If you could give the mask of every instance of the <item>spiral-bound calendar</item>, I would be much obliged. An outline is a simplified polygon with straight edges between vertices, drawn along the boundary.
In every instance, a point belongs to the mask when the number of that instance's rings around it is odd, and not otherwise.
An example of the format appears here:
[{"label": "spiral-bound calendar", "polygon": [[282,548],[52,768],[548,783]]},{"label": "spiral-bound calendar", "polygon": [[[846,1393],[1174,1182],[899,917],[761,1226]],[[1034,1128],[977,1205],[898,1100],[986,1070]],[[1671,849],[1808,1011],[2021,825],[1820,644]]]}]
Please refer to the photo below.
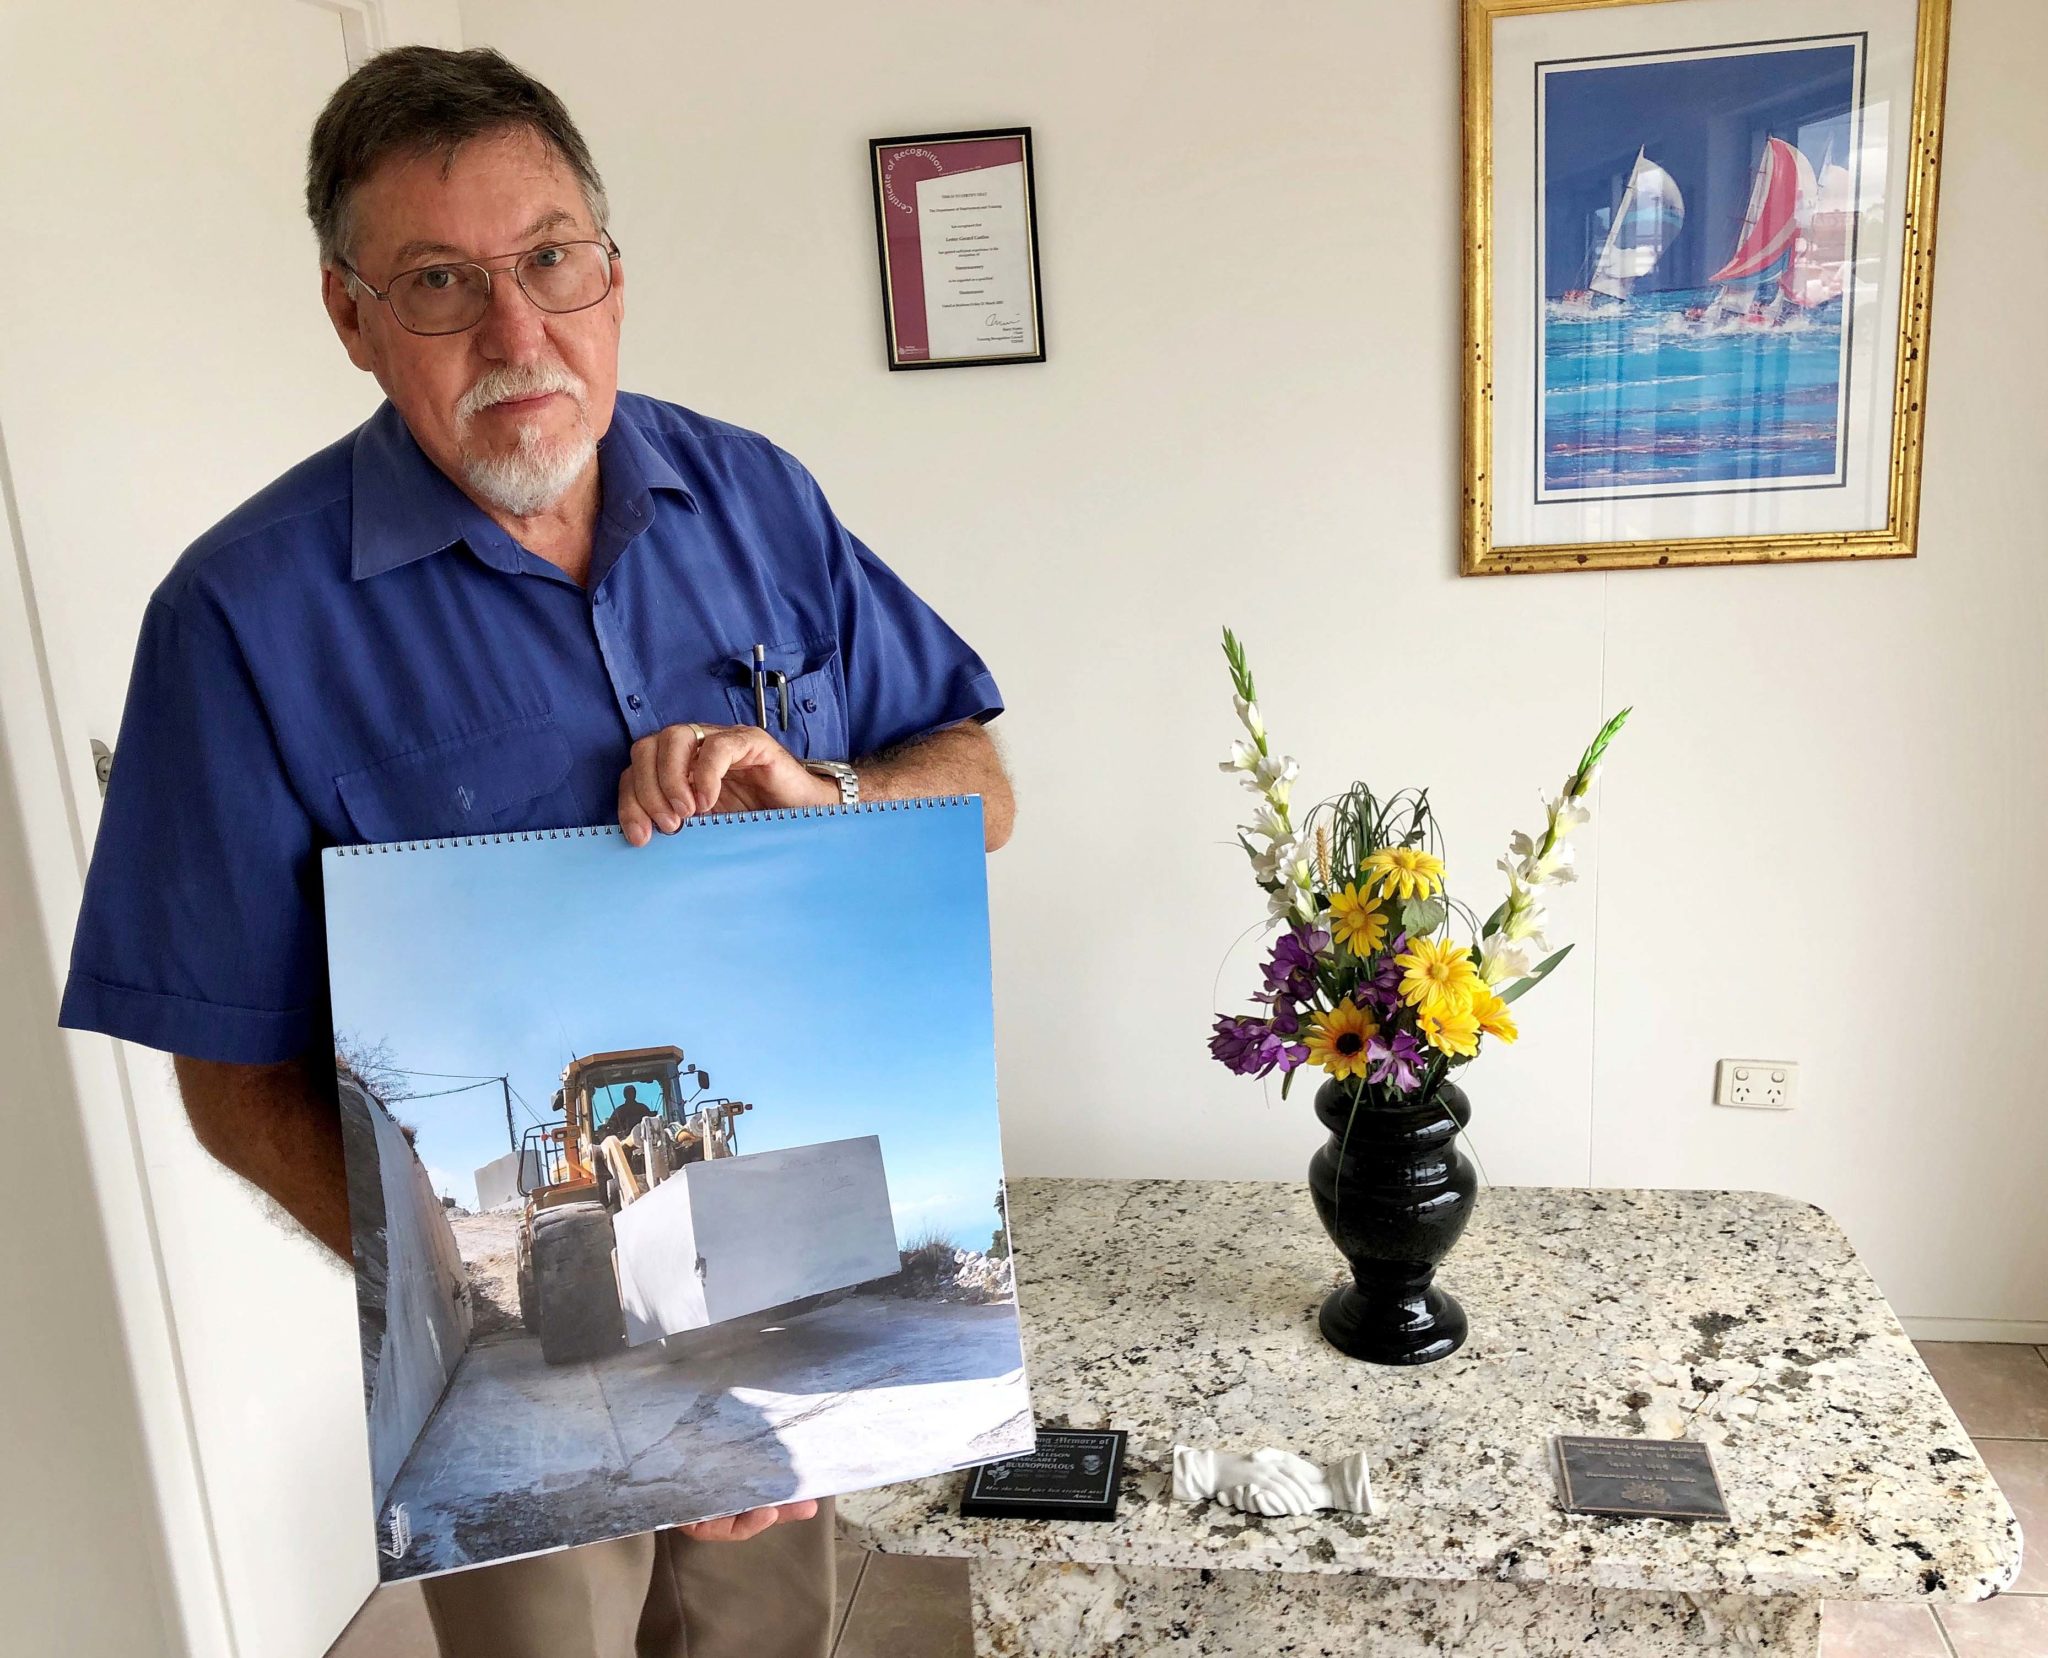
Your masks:
[{"label": "spiral-bound calendar", "polygon": [[910,1479],[1031,1450],[1033,1439],[1004,1206],[995,1082],[981,802],[965,797],[701,817],[636,849],[614,825],[330,849],[322,855],[339,1094],[342,1101],[376,1534],[386,1580],[423,1576],[779,1503]]}]

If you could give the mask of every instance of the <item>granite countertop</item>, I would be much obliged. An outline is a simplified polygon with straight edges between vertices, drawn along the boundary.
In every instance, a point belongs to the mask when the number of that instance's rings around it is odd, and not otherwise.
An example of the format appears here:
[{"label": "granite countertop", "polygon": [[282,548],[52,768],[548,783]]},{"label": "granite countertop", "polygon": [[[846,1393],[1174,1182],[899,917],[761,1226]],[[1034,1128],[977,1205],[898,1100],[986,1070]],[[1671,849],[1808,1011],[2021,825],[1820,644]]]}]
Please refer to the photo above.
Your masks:
[{"label": "granite countertop", "polygon": [[[855,1538],[881,1551],[1123,1564],[1855,1599],[1980,1599],[2017,1576],[2021,1534],[2011,1510],[1839,1226],[1815,1207],[1763,1193],[1489,1188],[1437,1280],[1466,1306],[1472,1336],[1454,1357],[1413,1370],[1376,1367],[1337,1355],[1314,1328],[1320,1299],[1347,1274],[1299,1183],[1018,1179],[1009,1186],[1028,1371],[1041,1425],[1122,1428],[1131,1434],[1119,1518],[1109,1523],[962,1520],[956,1512],[961,1473],[842,1497],[839,1512]],[[1682,1431],[1712,1443],[1732,1525],[1569,1515],[1556,1505],[1546,1449],[1553,1433],[1673,1436]],[[1269,1443],[1320,1461],[1368,1451],[1376,1513],[1267,1519],[1170,1499],[1173,1443],[1247,1451]]]}]

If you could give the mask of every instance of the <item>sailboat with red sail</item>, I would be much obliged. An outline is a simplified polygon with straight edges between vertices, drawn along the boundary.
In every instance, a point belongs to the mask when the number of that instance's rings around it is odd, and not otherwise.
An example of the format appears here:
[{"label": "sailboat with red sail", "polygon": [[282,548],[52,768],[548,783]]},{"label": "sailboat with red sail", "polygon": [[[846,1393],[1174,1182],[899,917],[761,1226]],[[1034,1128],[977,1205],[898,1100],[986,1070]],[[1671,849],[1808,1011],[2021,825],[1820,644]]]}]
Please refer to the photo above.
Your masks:
[{"label": "sailboat with red sail", "polygon": [[[1742,229],[1728,261],[1707,279],[1717,290],[1710,303],[1687,312],[1692,320],[1768,324],[1777,320],[1786,301],[1795,297],[1787,283],[1797,265],[1806,227],[1820,194],[1811,164],[1799,149],[1779,137],[1767,138],[1756,167]],[[1801,278],[1801,293],[1809,291]]]}]

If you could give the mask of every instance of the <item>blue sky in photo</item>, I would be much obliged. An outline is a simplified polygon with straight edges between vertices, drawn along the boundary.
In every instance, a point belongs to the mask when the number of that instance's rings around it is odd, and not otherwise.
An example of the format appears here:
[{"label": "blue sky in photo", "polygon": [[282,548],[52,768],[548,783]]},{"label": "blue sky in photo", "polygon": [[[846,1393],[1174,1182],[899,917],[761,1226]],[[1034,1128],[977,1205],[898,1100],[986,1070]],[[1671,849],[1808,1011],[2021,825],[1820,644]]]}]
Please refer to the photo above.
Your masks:
[{"label": "blue sky in photo", "polygon": [[1817,172],[1831,150],[1835,162],[1854,167],[1849,141],[1858,56],[1853,45],[1833,44],[1684,59],[1554,64],[1542,76],[1545,264],[1543,289],[1550,298],[1584,285],[1605,227],[1600,215],[1615,206],[1640,148],[1674,178],[1686,205],[1685,224],[1639,292],[1697,288],[1728,259],[1740,236],[1754,167],[1766,138],[1776,136],[1802,149]]},{"label": "blue sky in photo", "polygon": [[[335,1029],[365,1045],[386,1042],[394,1064],[416,1071],[509,1076],[512,1087],[543,1121],[568,1055],[673,1043],[711,1074],[711,1093],[754,1102],[738,1126],[741,1153],[878,1133],[901,1238],[935,1227],[972,1249],[988,1246],[1000,1173],[982,818],[975,807],[928,807],[696,826],[634,850],[617,834],[324,858]],[[473,1206],[475,1169],[510,1150],[501,1092],[497,1086],[394,1104],[440,1189]],[[420,1094],[460,1084],[417,1077]],[[514,1101],[521,1130],[537,1119]]]}]

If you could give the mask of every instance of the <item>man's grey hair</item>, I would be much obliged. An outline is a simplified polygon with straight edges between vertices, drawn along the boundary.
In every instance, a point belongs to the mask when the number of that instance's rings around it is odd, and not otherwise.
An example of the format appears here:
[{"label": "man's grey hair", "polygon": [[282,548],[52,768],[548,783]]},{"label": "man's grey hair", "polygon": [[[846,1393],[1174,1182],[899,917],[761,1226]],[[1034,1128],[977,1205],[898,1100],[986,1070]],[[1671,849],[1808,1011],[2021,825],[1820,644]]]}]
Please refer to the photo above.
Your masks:
[{"label": "man's grey hair", "polygon": [[366,61],[337,88],[314,124],[308,156],[306,198],[323,265],[336,265],[352,255],[357,229],[351,217],[356,189],[388,159],[439,156],[445,172],[463,143],[521,127],[535,132],[576,176],[595,227],[603,232],[609,218],[605,189],[585,142],[558,96],[489,47],[456,52],[421,45],[385,50]]}]

